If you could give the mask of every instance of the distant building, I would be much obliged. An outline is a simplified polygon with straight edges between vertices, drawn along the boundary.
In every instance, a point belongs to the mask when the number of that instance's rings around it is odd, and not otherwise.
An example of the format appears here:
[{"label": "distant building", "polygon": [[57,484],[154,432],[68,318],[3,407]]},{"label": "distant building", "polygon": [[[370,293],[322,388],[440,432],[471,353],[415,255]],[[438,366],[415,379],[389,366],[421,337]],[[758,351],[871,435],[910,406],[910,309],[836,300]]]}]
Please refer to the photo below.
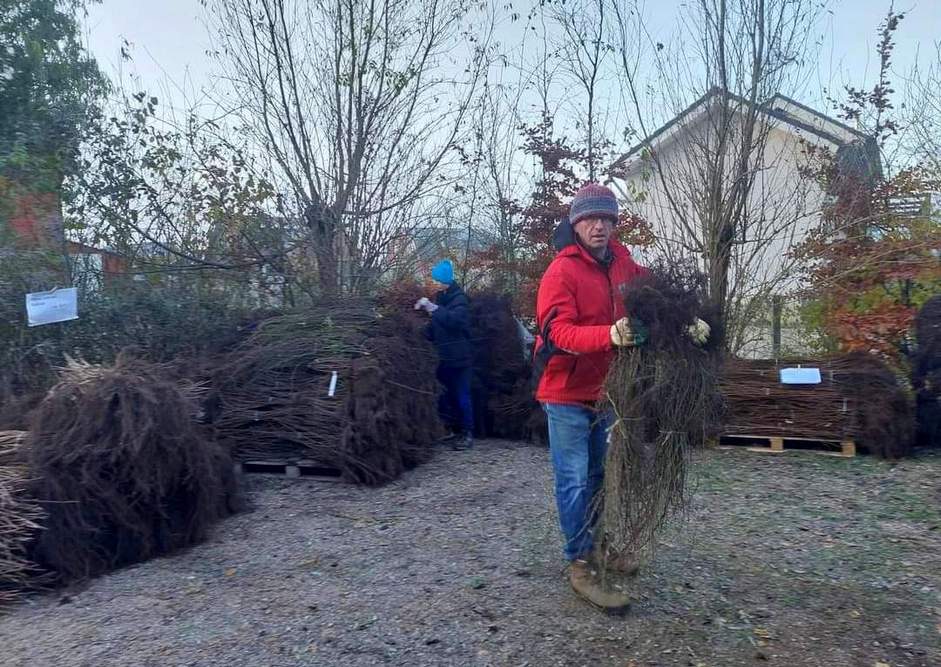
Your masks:
[{"label": "distant building", "polygon": [[[778,93],[758,108],[758,133],[766,133],[766,140],[757,142],[763,153],[749,155],[754,181],[740,214],[748,223],[735,232],[735,253],[730,269],[731,280],[746,313],[754,310],[748,303],[768,303],[768,313],[755,320],[750,331],[742,335],[750,341],[740,352],[749,356],[770,356],[772,349],[770,302],[773,296],[787,294],[800,285],[792,252],[823,219],[824,211],[841,196],[835,187],[828,189],[807,174],[813,152],[822,151],[834,156],[840,183],[874,181],[883,173],[878,149],[873,137]],[[658,241],[650,252],[672,257],[689,256],[698,241],[689,234],[702,229],[697,212],[708,204],[696,171],[698,158],[702,169],[712,168],[705,160],[716,159],[718,115],[730,106],[742,124],[733,123],[733,134],[744,125],[746,100],[720,89],[712,89],[616,161],[612,186],[627,200],[626,206],[649,221]],[[735,138],[723,160],[727,166],[741,157],[734,153],[743,143]],[[784,340],[799,347],[795,332],[784,332]]]},{"label": "distant building", "polygon": [[61,211],[61,203],[57,193],[26,193],[14,194],[12,205],[12,211],[8,220],[8,226],[14,246],[32,250],[43,248],[54,249],[62,249],[65,239]]},{"label": "distant building", "polygon": [[[60,199],[57,193],[21,193],[14,198],[12,213],[7,221],[9,245],[6,251],[19,254],[46,255],[48,260],[42,262],[43,272],[36,279],[41,283],[57,283],[60,287],[66,284],[92,290],[99,289],[118,277],[126,274],[128,266],[125,258],[108,250],[65,239]],[[54,287],[58,285],[37,283],[36,289]],[[61,257],[55,262],[49,261],[53,257]]]},{"label": "distant building", "polygon": [[66,242],[69,271],[72,281],[72,285],[87,290],[98,290],[107,286],[115,280],[128,275],[128,263],[125,257],[107,250],[72,241]]},{"label": "distant building", "polygon": [[[862,132],[778,93],[759,108],[759,130],[768,132],[762,155],[751,155],[756,173],[749,200],[745,204],[745,215],[753,220],[775,216],[790,223],[778,229],[763,229],[760,224],[751,227],[773,237],[764,240],[763,275],[771,274],[780,266],[789,251],[806,237],[807,232],[819,224],[825,207],[836,196],[805,174],[809,150],[822,149],[834,154],[840,174],[871,180],[882,174],[881,160],[875,140]],[[686,190],[680,180],[689,177],[689,162],[702,152],[707,153],[715,143],[715,118],[722,106],[722,95],[732,97],[734,113],[746,107],[746,100],[714,88],[626,153],[615,164],[613,185],[630,203],[629,208],[649,220],[660,244],[683,244],[686,226],[677,218],[676,207],[680,208],[687,221],[694,218],[699,194]],[[653,153],[660,167],[660,173],[654,173]],[[741,238],[740,242],[746,244],[755,239]],[[738,158],[729,154],[728,161]]]},{"label": "distant building", "polygon": [[398,277],[409,275],[421,280],[429,274],[433,265],[444,258],[450,258],[460,266],[464,266],[469,255],[486,250],[494,244],[496,238],[483,230],[453,227],[429,227],[416,227],[401,235],[393,244],[393,249],[389,257],[389,265],[393,267]]}]

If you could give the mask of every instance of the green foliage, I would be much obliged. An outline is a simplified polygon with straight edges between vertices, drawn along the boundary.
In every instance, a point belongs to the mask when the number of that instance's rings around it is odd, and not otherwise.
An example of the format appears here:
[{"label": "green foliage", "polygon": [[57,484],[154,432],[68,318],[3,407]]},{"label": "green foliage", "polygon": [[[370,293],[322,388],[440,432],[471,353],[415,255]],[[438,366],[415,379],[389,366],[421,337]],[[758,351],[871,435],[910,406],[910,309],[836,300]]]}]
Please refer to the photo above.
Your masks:
[{"label": "green foliage", "polygon": [[[232,268],[246,273],[263,267],[281,275],[289,271],[284,257],[298,243],[286,217],[280,215],[274,189],[262,170],[242,147],[224,138],[215,126],[191,114],[179,125],[161,117],[157,98],[140,91],[129,98],[125,107],[112,115],[96,111],[89,124],[80,166],[74,182],[76,196],[65,209],[68,227],[93,245],[105,246],[146,270],[165,270],[170,266]],[[142,240],[161,251],[162,259],[142,251]]]},{"label": "green foliage", "polygon": [[[803,302],[799,307],[799,320],[804,336],[803,342],[807,347],[815,352],[823,354],[836,354],[839,350],[839,341],[827,332],[826,321],[829,306],[824,300],[814,299]],[[795,350],[795,356],[799,356],[799,352]]]},{"label": "green foliage", "polygon": [[77,15],[86,6],[82,0],[0,0],[0,68],[0,171],[0,181],[16,184],[33,192],[55,192],[59,187],[63,177],[74,167],[82,130],[90,109],[107,90],[107,82],[81,44]]},{"label": "green foliage", "polygon": [[7,354],[16,352],[10,348],[38,349],[51,364],[60,363],[63,353],[80,357],[90,362],[98,363],[111,361],[122,348],[129,346],[140,347],[143,354],[153,361],[170,361],[181,355],[201,352],[224,347],[232,337],[244,312],[227,301],[224,293],[204,290],[190,281],[172,286],[153,286],[148,283],[129,281],[123,286],[103,292],[81,294],[79,304],[80,320],[25,329],[23,295],[19,298],[15,309],[10,307],[8,299],[4,306],[3,345],[7,346]]},{"label": "green foliage", "polygon": [[79,293],[79,320],[34,327],[26,327],[24,294],[35,273],[26,281],[5,269],[0,277],[0,428],[19,426],[16,421],[55,381],[55,369],[64,365],[67,355],[94,363],[111,363],[122,349],[133,348],[140,357],[157,362],[189,360],[188,369],[193,370],[194,360],[211,354],[235,343],[248,310],[244,305],[234,302],[232,293],[193,275],[184,280],[153,284],[128,279],[101,292]]}]

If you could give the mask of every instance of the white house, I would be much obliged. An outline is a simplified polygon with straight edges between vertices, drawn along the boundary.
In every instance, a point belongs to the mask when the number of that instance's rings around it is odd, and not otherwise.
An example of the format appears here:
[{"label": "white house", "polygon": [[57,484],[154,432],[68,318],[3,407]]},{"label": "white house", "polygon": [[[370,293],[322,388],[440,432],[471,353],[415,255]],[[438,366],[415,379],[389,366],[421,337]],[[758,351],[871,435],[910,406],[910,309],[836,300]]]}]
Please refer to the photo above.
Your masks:
[{"label": "white house", "polygon": [[[723,174],[723,187],[727,192],[743,154],[749,159],[748,178],[754,179],[741,201],[731,258],[729,308],[735,321],[752,323],[729,333],[735,350],[750,356],[768,356],[772,351],[770,311],[771,297],[790,293],[798,286],[797,261],[790,253],[821,220],[822,210],[831,197],[808,171],[824,154],[835,157],[834,163],[841,172],[872,179],[881,170],[876,142],[860,131],[779,94],[757,108],[756,121],[751,138],[745,137],[746,100],[714,88],[625,154],[615,164],[613,185],[631,209],[649,220],[658,241],[643,260],[659,254],[668,258],[691,257],[701,261],[711,242],[699,213],[716,201],[709,198],[710,175]],[[718,148],[718,128],[725,110],[731,111],[730,136],[724,152]]]}]

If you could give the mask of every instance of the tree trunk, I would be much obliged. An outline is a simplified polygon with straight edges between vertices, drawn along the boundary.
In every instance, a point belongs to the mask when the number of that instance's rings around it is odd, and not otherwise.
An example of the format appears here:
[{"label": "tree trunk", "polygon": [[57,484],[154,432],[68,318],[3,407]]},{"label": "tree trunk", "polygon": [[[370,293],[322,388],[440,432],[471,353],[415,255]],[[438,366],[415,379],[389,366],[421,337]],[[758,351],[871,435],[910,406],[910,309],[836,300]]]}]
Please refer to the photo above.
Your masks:
[{"label": "tree trunk", "polygon": [[715,222],[718,228],[715,246],[715,253],[710,264],[709,287],[709,299],[711,309],[721,326],[718,333],[719,339],[714,342],[723,348],[726,343],[726,330],[728,326],[728,291],[733,235],[733,226],[728,220],[719,220]]},{"label": "tree trunk", "polygon": [[334,213],[326,206],[314,204],[310,204],[305,211],[305,222],[310,230],[314,246],[314,252],[317,263],[319,286],[321,294],[328,296],[336,295],[339,290],[339,265],[337,253],[337,231],[338,227]]}]

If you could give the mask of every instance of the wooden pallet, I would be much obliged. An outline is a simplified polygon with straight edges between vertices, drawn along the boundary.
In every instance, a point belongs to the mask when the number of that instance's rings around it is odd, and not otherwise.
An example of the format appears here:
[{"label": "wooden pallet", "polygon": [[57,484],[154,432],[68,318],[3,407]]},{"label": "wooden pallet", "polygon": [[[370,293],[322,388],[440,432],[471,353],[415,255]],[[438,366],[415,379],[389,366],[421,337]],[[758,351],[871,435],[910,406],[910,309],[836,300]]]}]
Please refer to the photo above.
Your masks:
[{"label": "wooden pallet", "polygon": [[[837,440],[801,437],[779,436],[761,436],[738,434],[721,436],[718,443],[721,448],[729,449],[742,446],[741,444],[722,447],[722,441],[751,440],[763,440],[769,443],[767,447],[747,447],[748,451],[767,453],[782,453],[786,451],[785,446],[786,441],[817,443],[825,447],[830,444],[831,449],[814,449],[800,448],[799,451],[811,451],[818,454],[848,458],[856,456],[856,445],[854,440],[850,439]],[[832,447],[839,447],[841,451],[833,451]],[[790,451],[796,451],[793,447]]]},{"label": "wooden pallet", "polygon": [[312,461],[288,461],[270,460],[262,461],[255,460],[235,463],[236,472],[247,474],[267,474],[282,475],[288,478],[304,478],[318,481],[343,482],[341,471],[336,469],[327,467]]}]

